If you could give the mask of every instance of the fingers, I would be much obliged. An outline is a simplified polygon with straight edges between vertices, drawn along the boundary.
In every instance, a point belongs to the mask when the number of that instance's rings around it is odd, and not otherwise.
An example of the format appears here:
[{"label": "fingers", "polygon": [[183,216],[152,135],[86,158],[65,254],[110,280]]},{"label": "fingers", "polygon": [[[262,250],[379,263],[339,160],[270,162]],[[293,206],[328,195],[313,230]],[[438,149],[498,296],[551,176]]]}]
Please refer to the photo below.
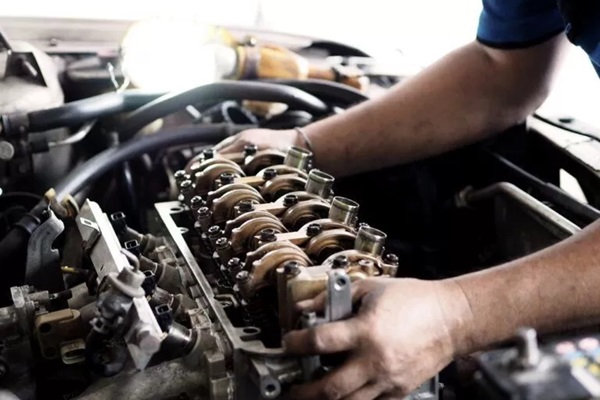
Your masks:
[{"label": "fingers", "polygon": [[358,390],[370,380],[369,373],[357,359],[352,359],[341,366],[330,372],[324,377],[316,381],[296,386],[291,389],[289,394],[289,398],[297,400],[310,399],[317,399],[338,400]]},{"label": "fingers", "polygon": [[350,350],[357,346],[362,330],[360,322],[356,317],[348,320],[333,322],[317,326],[313,328],[292,331],[285,335],[283,339],[286,352],[293,355],[328,354],[342,352]]},{"label": "fingers", "polygon": [[371,383],[362,387],[343,398],[343,400],[364,400],[381,399],[380,395],[384,392],[385,388],[382,384],[378,383]]}]

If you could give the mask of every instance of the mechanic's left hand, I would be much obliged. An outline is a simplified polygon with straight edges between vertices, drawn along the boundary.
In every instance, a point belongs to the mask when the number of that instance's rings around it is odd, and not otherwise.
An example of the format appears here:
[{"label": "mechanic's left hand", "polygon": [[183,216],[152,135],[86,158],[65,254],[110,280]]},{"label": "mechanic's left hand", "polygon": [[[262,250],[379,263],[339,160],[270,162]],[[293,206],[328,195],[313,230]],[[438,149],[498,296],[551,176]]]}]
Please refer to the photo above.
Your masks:
[{"label": "mechanic's left hand", "polygon": [[[289,332],[284,338],[284,345],[287,353],[295,355],[326,354],[344,352],[348,354],[346,361],[319,380],[295,386],[290,390],[289,399],[339,399],[366,400],[378,398],[403,398],[449,363],[455,355],[456,347],[451,330],[464,325],[465,315],[459,315],[464,308],[459,307],[461,291],[450,281],[423,281],[411,279],[374,278],[353,283],[353,298],[361,304],[357,315],[345,321],[334,322],[307,329]],[[325,297],[323,293],[317,298],[300,303],[299,309],[315,311],[322,309]]]}]

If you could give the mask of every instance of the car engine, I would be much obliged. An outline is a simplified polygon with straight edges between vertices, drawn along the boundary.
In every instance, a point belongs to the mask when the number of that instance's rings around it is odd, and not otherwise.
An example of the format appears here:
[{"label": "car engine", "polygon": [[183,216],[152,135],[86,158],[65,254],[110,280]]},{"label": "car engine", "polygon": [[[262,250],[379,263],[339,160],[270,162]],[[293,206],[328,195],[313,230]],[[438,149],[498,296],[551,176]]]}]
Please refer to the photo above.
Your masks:
[{"label": "car engine", "polygon": [[[290,385],[318,378],[336,366],[344,356],[298,358],[287,355],[281,345],[283,333],[347,318],[353,314],[352,283],[369,277],[437,279],[479,270],[531,253],[570,236],[600,216],[595,141],[572,121],[534,117],[491,140],[429,160],[339,179],[322,170],[308,148],[261,150],[251,144],[237,154],[221,154],[213,145],[251,127],[294,128],[342,111],[384,91],[405,77],[377,73],[370,55],[350,46],[313,39],[296,47],[258,33],[232,30],[230,42],[218,55],[237,54],[236,74],[179,91],[150,91],[131,86],[119,53],[64,50],[56,43],[39,48],[2,37],[7,57],[0,125],[0,252],[2,273],[0,298],[0,397],[23,399],[271,399],[283,397]],[[508,398],[498,394],[496,382],[510,375],[500,358],[528,355],[536,345],[531,338],[516,351],[487,353],[472,364],[456,362],[423,385],[406,399]],[[325,292],[328,300],[322,313],[299,313],[295,304]],[[560,187],[559,176],[567,171],[578,183],[587,200],[579,201]],[[0,21],[19,32],[15,21]],[[298,70],[290,73],[290,61]]]}]

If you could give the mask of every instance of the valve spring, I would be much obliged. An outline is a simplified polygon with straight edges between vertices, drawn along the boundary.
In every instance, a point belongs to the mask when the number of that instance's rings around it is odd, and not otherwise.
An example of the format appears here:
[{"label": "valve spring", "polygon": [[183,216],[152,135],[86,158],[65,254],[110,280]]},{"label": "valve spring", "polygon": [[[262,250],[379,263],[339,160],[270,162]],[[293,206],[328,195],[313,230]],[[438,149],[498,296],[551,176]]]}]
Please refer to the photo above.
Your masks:
[{"label": "valve spring", "polygon": [[274,311],[273,313],[269,308],[269,303],[259,294],[248,300],[247,301],[246,309],[248,317],[248,323],[261,329],[261,336],[267,346],[276,346],[280,341],[280,329],[278,323],[275,319]]}]

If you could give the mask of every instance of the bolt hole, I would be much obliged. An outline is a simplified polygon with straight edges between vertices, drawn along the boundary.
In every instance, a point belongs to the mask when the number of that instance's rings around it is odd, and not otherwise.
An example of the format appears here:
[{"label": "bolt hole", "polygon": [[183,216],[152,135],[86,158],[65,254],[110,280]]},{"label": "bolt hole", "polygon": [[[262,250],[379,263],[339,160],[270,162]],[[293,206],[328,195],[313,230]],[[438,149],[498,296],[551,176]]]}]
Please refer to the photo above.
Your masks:
[{"label": "bolt hole", "polygon": [[181,207],[172,207],[170,210],[171,213],[174,214],[183,212],[185,210]]},{"label": "bolt hole", "polygon": [[179,227],[179,230],[181,234],[185,234],[189,232],[188,228],[184,227]]},{"label": "bolt hole", "polygon": [[48,323],[44,323],[39,326],[39,332],[43,334],[47,334],[48,333],[52,330],[52,326]]},{"label": "bolt hole", "polygon": [[253,327],[245,327],[247,328],[243,328],[243,332],[248,335],[252,335],[257,334],[261,331],[257,328]]},{"label": "bolt hole", "polygon": [[270,397],[274,396],[278,394],[278,389],[276,385],[271,383],[265,386],[264,391],[265,397],[272,398]]},{"label": "bolt hole", "polygon": [[574,122],[574,118],[570,117],[561,117],[563,118],[559,118],[559,122],[563,123],[564,124],[569,124]]},{"label": "bolt hole", "polygon": [[346,278],[342,277],[338,278],[337,278],[335,282],[335,286],[336,290],[340,290],[344,289],[347,284],[347,282]]}]

